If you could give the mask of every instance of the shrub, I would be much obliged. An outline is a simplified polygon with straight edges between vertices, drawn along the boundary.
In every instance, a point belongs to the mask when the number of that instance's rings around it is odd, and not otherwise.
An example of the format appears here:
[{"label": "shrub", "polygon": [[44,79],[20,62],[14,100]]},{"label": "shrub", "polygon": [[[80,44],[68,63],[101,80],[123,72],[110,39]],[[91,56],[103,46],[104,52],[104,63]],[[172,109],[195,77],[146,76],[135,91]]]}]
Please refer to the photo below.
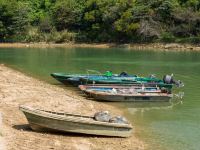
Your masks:
[{"label": "shrub", "polygon": [[75,40],[76,33],[70,32],[66,30],[65,31],[61,31],[61,32],[54,31],[51,33],[50,34],[48,40],[47,38],[47,42],[63,43],[66,42],[74,42]]},{"label": "shrub", "polygon": [[38,27],[31,27],[33,26],[29,27],[28,32],[27,30],[27,34],[25,40],[27,42],[40,42],[42,38],[39,31]]},{"label": "shrub", "polygon": [[200,37],[190,37],[186,38],[181,38],[176,40],[177,43],[185,43],[196,44],[200,44]]},{"label": "shrub", "polygon": [[160,39],[161,42],[167,42],[165,43],[175,42],[175,38],[173,34],[169,32],[165,32],[161,34]]}]

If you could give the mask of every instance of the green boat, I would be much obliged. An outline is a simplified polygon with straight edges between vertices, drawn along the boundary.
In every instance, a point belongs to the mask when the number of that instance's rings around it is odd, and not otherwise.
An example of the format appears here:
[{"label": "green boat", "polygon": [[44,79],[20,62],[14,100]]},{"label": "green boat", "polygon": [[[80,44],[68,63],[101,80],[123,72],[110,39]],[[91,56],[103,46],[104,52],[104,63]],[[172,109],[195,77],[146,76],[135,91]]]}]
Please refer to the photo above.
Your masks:
[{"label": "green boat", "polygon": [[58,73],[51,73],[51,76],[62,83],[67,85],[70,84],[77,86],[83,83],[79,80],[82,78],[88,78],[92,77],[90,78],[106,77],[114,77],[118,78],[129,77],[137,77],[137,75],[129,75],[125,72],[123,72],[119,74],[113,74],[111,71],[107,71],[103,74],[100,73],[96,74],[74,74]]},{"label": "green boat", "polygon": [[165,75],[163,78],[163,80],[159,79],[154,76],[151,75],[150,77],[140,77],[136,75],[129,75],[125,72],[123,72],[120,74],[112,74],[112,72],[108,71],[104,74],[99,75],[95,74],[90,75],[84,74],[72,74],[56,73],[52,73],[51,76],[53,77],[64,84],[68,85],[69,84],[76,86],[84,84],[127,84],[136,84],[134,85],[144,84],[150,86],[155,85],[160,87],[164,87],[170,89],[171,89],[174,84],[180,87],[185,85],[180,81],[178,81],[174,80],[172,75]]},{"label": "green boat", "polygon": [[[184,86],[184,84],[179,80],[174,80],[172,75],[165,75],[163,78],[163,80],[153,77],[155,76],[145,77],[111,77],[84,77],[80,78],[80,82],[84,84],[122,84],[143,85],[143,84],[149,86],[155,86],[164,87],[170,89],[171,89],[173,85],[180,87]],[[70,80],[72,81],[71,77]]]},{"label": "green boat", "polygon": [[[51,73],[51,76],[60,82],[66,85],[71,84],[75,84],[75,80],[78,82],[79,82],[79,79],[83,77],[87,77],[89,75],[79,74],[72,74],[58,73]],[[68,79],[73,78],[74,80],[73,82],[69,82],[71,81]]]},{"label": "green boat", "polygon": [[97,77],[81,77],[80,80],[82,83],[93,84],[91,83],[100,84],[126,84],[141,83],[139,84],[151,82],[152,83],[163,83],[163,81],[159,79],[150,77],[108,77],[101,76]]}]

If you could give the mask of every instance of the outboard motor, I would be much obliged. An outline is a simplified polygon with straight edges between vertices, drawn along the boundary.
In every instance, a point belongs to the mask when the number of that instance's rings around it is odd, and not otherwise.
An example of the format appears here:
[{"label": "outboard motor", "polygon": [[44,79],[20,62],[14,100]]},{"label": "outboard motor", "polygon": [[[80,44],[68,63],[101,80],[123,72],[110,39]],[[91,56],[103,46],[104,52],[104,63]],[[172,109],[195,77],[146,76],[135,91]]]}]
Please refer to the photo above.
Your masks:
[{"label": "outboard motor", "polygon": [[173,75],[165,75],[163,78],[163,82],[167,84],[173,84],[174,83],[173,79]]},{"label": "outboard motor", "polygon": [[174,84],[178,87],[183,87],[184,86],[183,82],[182,82],[179,80],[174,80],[173,75],[174,74],[170,75],[165,75],[163,78],[163,82],[166,84]]}]

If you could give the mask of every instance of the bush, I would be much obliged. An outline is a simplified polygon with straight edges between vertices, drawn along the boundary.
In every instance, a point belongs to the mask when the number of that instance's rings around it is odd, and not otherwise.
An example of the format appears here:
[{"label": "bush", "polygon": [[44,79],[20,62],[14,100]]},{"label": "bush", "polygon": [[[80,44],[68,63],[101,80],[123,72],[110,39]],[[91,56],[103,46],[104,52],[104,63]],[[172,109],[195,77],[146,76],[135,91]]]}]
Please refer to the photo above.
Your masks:
[{"label": "bush", "polygon": [[200,44],[200,37],[191,37],[187,38],[181,38],[176,40],[177,43],[185,43],[196,44]]},{"label": "bush", "polygon": [[52,28],[52,23],[50,19],[50,17],[43,17],[45,18],[41,18],[40,21],[39,25],[39,29],[41,32],[50,33],[53,27]]},{"label": "bush", "polygon": [[51,33],[50,34],[47,40],[47,42],[63,43],[66,42],[74,42],[75,40],[76,33],[70,32],[69,32],[65,30],[66,31],[62,31],[60,32],[54,31]]},{"label": "bush", "polygon": [[53,30],[49,33],[43,32],[42,33],[39,27],[29,27],[29,29],[26,36],[25,37],[24,41],[27,42],[52,42],[59,43],[70,42],[74,42],[75,40],[76,33],[67,31],[67,30],[59,32],[58,33],[55,29],[51,29]]},{"label": "bush", "polygon": [[75,39],[76,42],[90,42],[88,38],[87,37],[87,33],[83,32],[80,32],[76,34]]},{"label": "bush", "polygon": [[161,34],[160,39],[161,42],[172,43],[170,42],[175,42],[175,38],[173,34],[168,32],[165,32]]},{"label": "bush", "polygon": [[27,30],[27,34],[25,40],[27,42],[40,42],[42,39],[42,37],[38,28],[39,27],[29,27],[28,32]]}]

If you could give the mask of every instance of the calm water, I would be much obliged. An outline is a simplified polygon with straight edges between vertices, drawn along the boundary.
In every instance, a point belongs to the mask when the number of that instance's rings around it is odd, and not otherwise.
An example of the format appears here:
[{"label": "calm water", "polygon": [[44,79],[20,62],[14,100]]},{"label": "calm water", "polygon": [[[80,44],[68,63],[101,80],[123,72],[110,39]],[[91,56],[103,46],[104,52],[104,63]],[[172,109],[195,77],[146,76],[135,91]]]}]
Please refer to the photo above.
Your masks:
[{"label": "calm water", "polygon": [[135,126],[136,130],[135,135],[150,145],[150,149],[155,150],[155,149],[170,150],[200,150],[200,67],[200,53],[196,52],[166,52],[132,51],[125,49],[91,49],[86,48],[60,49],[0,49],[0,63],[4,63],[14,68],[51,83],[58,83],[48,75],[51,73],[57,72],[85,73],[87,69],[92,69],[102,71],[111,70],[116,73],[123,71],[127,71],[128,73],[142,75],[146,76],[150,74],[155,74],[160,78],[165,74],[169,74],[174,73],[175,77],[184,81],[186,87],[173,92],[184,91],[185,95],[182,104],[180,103],[172,105],[168,103],[151,104],[133,103],[126,104],[122,103],[114,105],[124,110],[126,116]]}]

